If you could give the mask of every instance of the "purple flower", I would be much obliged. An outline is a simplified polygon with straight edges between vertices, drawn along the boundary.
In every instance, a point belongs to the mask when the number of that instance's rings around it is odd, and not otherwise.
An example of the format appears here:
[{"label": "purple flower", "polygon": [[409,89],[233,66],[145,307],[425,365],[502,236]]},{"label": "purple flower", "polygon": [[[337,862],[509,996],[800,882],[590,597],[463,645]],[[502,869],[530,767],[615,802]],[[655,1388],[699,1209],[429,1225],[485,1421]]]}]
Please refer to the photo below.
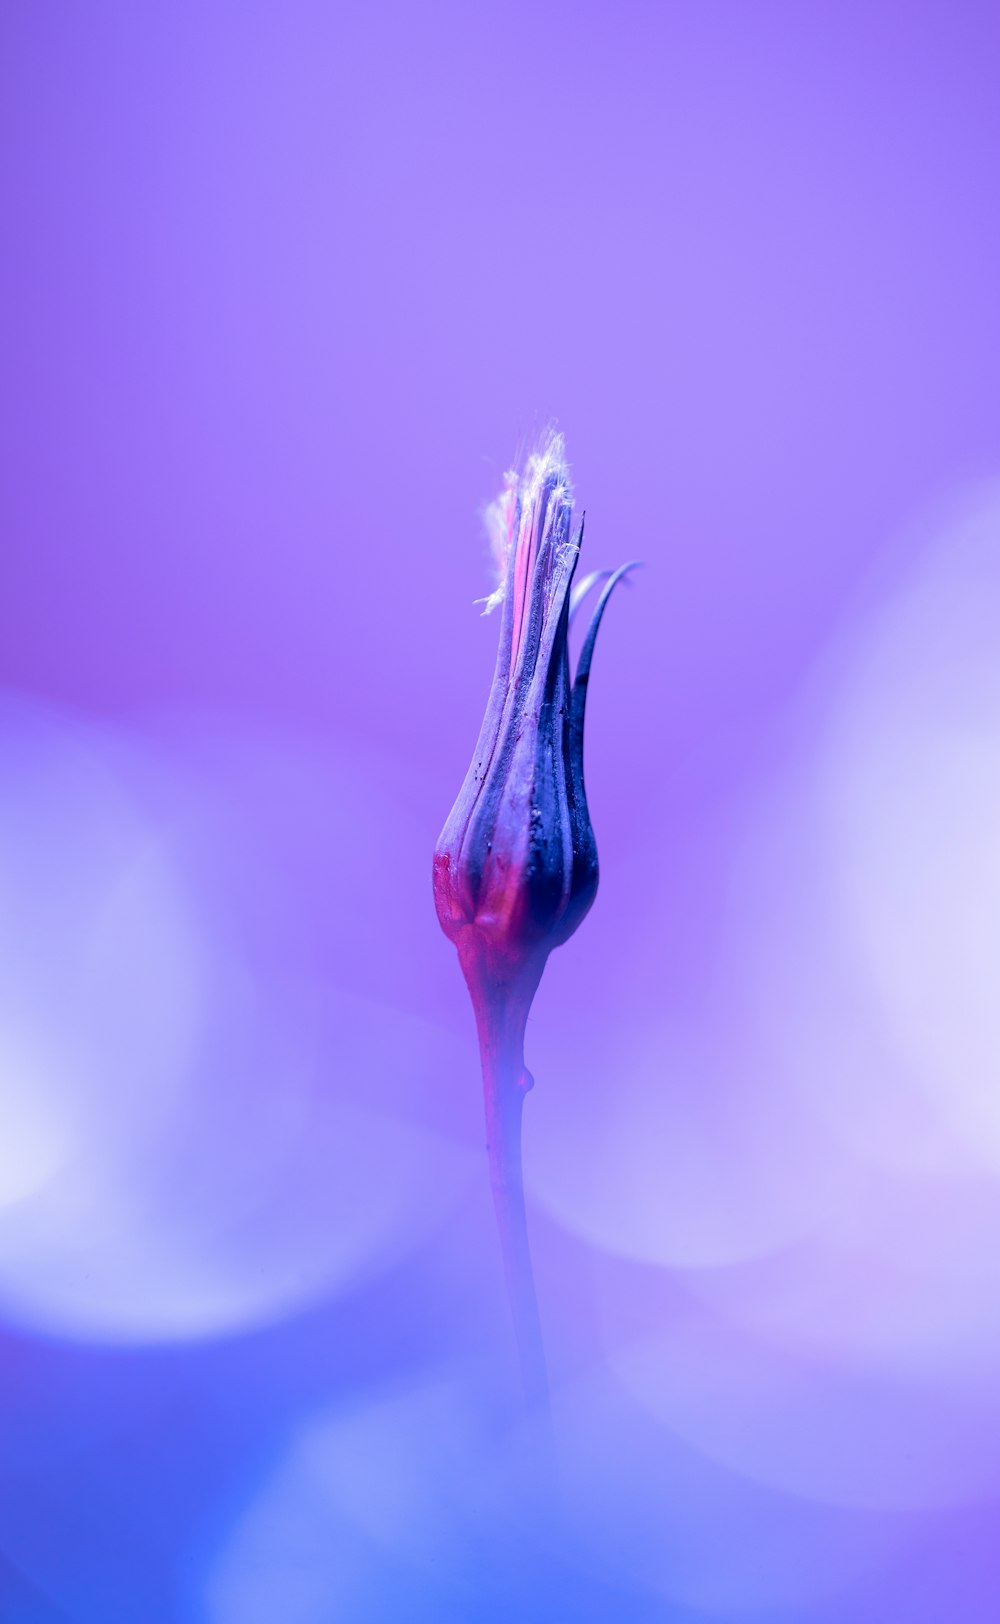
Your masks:
[{"label": "purple flower", "polygon": [[[504,575],[486,609],[502,604],[498,655],[491,693],[473,762],[437,845],[434,861],[435,900],[442,929],[456,943],[466,976],[487,974],[506,983],[526,975],[535,987],[548,952],[572,935],[593,902],[598,883],[597,848],[587,806],[583,770],[583,731],[590,668],[597,631],[610,592],[631,566],[589,577],[571,592],[584,526],[573,536],[571,490],[562,437],[552,432],[521,475],[508,474],[504,491],[486,514]],[[571,683],[568,638],[570,619],[584,596],[599,579],[605,579]]]},{"label": "purple flower", "polygon": [[[590,576],[572,589],[583,533],[572,534],[572,500],[562,437],[552,432],[519,477],[513,473],[487,515],[503,577],[486,609],[503,604],[494,681],[473,762],[434,852],[434,891],[439,923],[456,946],[475,1010],[481,1057],[491,1179],[526,1398],[533,1406],[546,1404],[547,1374],[525,1216],[520,1143],[522,1104],[533,1081],[523,1062],[527,1018],[548,954],[575,931],[596,896],[599,862],[583,784],[583,733],[588,681],[597,632],[610,592],[631,566]],[[571,682],[568,637],[571,617],[590,589],[604,580]]]}]

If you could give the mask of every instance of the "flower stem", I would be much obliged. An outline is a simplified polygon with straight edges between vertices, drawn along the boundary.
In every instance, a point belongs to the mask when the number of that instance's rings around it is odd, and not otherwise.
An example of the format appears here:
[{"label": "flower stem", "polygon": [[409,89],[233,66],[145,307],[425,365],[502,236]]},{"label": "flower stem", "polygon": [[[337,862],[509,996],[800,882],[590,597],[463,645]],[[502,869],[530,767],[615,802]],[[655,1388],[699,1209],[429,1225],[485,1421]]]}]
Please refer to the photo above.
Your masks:
[{"label": "flower stem", "polygon": [[518,1347],[525,1400],[531,1408],[548,1406],[548,1377],[526,1220],[521,1157],[521,1121],[527,1073],[520,1075],[489,1073],[484,1063],[485,1110],[491,1183],[508,1293]]},{"label": "flower stem", "polygon": [[463,963],[476,1014],[482,1068],[488,1156],[493,1197],[509,1300],[520,1361],[524,1397],[528,1408],[547,1419],[549,1403],[548,1376],[528,1234],[522,1173],[521,1136],[523,1102],[534,1081],[524,1065],[524,1041],[527,1018],[545,960],[509,974],[506,967],[477,954],[473,963]]}]

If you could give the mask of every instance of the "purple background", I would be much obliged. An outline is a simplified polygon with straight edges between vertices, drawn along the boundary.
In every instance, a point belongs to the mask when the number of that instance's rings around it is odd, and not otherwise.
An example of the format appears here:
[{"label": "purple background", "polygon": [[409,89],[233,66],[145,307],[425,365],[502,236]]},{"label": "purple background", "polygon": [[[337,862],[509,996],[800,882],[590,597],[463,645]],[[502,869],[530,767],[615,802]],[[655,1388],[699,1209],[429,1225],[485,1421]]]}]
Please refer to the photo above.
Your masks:
[{"label": "purple background", "polygon": [[[994,4],[144,5],[5,0],[0,11],[2,418],[0,505],[0,1616],[6,1624],[292,1624],[502,1621],[987,1624],[996,1618],[1000,1497],[1000,641],[1000,14]],[[548,967],[529,1032],[526,1168],[566,1490],[561,1524],[534,1516],[486,1174],[471,1012],[430,900],[429,853],[467,765],[486,698],[497,628],[471,605],[493,586],[480,515],[508,467],[552,419],[565,431],[593,567],[642,556],[648,568],[612,603],[598,649],[588,723],[588,782],[604,877],[593,915]]]}]

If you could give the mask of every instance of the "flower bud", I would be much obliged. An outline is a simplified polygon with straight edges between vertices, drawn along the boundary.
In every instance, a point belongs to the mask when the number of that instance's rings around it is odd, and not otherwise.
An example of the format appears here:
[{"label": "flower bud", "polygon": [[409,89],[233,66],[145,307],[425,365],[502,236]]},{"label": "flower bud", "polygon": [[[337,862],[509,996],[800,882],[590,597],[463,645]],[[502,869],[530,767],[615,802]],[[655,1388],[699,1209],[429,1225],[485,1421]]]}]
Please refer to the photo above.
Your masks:
[{"label": "flower bud", "polygon": [[495,979],[509,985],[526,976],[535,987],[548,952],[574,932],[594,900],[598,882],[597,850],[586,801],[583,773],[583,726],[589,672],[597,630],[609,594],[630,564],[607,579],[585,638],[574,682],[570,680],[568,633],[573,608],[599,577],[589,577],[571,597],[583,526],[572,536],[572,499],[562,437],[553,433],[529,461],[522,477],[509,473],[504,492],[487,514],[504,575],[486,609],[502,603],[498,656],[489,702],[472,764],[436,847],[433,889],[441,927],[458,948],[467,979],[475,965],[488,966]]}]

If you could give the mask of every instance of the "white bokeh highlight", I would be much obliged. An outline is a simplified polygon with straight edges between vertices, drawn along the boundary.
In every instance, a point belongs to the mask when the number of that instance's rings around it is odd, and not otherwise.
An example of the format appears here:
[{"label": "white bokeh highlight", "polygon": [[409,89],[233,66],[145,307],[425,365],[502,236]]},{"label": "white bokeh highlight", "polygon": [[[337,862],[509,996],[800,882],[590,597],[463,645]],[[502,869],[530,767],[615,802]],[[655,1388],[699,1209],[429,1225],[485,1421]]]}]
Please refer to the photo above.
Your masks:
[{"label": "white bokeh highlight", "polygon": [[[5,1123],[0,1163],[0,1317],[50,1335],[112,1341],[194,1339],[264,1325],[364,1280],[424,1240],[445,1217],[478,1172],[470,1153],[406,1106],[406,1084],[414,1077],[446,1074],[453,1061],[453,1041],[427,1023],[338,986],[282,896],[282,847],[262,825],[270,793],[288,777],[288,746],[245,740],[240,773],[217,755],[212,776],[168,748],[9,699],[0,712],[0,1095]],[[371,784],[352,799],[333,767],[310,783],[327,840],[360,843],[359,820],[394,816]],[[275,933],[288,943],[278,973],[268,958]]]}]

